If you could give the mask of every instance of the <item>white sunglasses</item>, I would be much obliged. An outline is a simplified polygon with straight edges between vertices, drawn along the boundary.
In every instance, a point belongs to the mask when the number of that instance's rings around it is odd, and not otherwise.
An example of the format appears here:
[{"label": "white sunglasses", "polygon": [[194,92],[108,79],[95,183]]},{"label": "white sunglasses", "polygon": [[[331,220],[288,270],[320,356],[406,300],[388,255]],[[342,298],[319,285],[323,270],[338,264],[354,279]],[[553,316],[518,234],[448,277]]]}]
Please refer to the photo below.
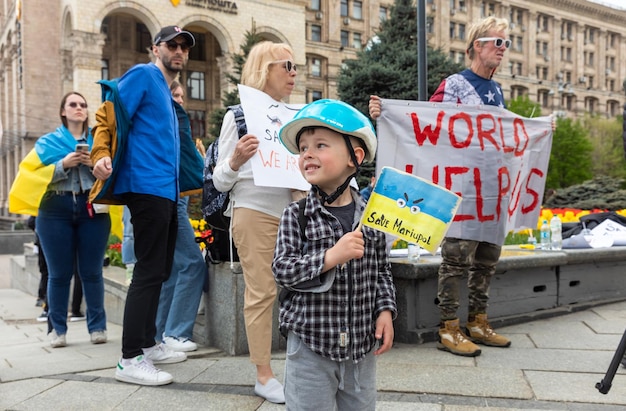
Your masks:
[{"label": "white sunglasses", "polygon": [[493,41],[496,48],[500,48],[504,45],[507,50],[511,45],[511,40],[497,37],[482,37],[475,40],[486,42],[489,41]]}]

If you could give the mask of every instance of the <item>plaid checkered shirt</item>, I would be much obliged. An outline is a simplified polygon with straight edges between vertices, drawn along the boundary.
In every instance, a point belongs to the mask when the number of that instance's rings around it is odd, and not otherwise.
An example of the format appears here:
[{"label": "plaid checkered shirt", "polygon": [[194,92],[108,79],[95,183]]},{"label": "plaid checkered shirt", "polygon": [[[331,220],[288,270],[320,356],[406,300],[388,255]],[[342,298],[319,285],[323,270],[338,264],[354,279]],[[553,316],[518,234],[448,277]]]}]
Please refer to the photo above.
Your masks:
[{"label": "plaid checkered shirt", "polygon": [[[292,203],[284,210],[280,224],[272,268],[278,285],[290,291],[287,298],[281,302],[279,319],[281,328],[295,333],[313,352],[337,362],[352,359],[356,364],[376,345],[375,333],[376,319],[382,311],[390,310],[394,319],[397,314],[394,286],[383,233],[367,227],[362,228],[365,244],[364,257],[335,267],[335,278],[327,292],[309,292],[293,291],[304,284],[323,278],[322,270],[326,250],[332,247],[344,233],[339,221],[324,208],[314,193],[308,192],[304,214],[307,222],[305,232],[306,241],[303,245],[299,223],[299,202]],[[356,210],[352,226],[356,227],[366,206],[357,190],[351,189],[352,195],[356,203]]]}]

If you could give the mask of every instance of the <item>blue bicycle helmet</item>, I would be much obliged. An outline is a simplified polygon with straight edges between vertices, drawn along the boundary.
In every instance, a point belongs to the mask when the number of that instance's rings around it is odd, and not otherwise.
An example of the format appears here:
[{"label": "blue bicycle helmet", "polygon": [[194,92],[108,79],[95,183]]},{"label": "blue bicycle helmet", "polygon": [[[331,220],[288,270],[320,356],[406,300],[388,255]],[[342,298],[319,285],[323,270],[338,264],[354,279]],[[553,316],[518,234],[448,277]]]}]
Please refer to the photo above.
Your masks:
[{"label": "blue bicycle helmet", "polygon": [[361,113],[353,107],[341,101],[328,99],[323,99],[311,103],[305,106],[295,115],[293,119],[282,127],[279,133],[279,138],[288,151],[294,154],[299,154],[299,138],[303,130],[312,127],[325,127],[342,135],[353,162],[356,166],[356,172],[347,178],[345,182],[332,193],[328,194],[321,190],[317,185],[311,186],[320,196],[323,202],[330,204],[338,198],[350,184],[351,179],[357,175],[360,168],[356,158],[355,153],[349,138],[351,136],[361,140],[366,147],[364,161],[373,161],[375,157],[377,146],[376,136],[371,122]]},{"label": "blue bicycle helmet", "polygon": [[284,146],[293,154],[299,154],[298,139],[301,130],[306,127],[325,127],[341,134],[355,137],[363,141],[367,150],[364,161],[374,161],[377,147],[377,141],[374,129],[369,119],[356,109],[350,105],[341,101],[329,99],[322,99],[311,103],[305,106],[295,115],[293,119],[282,127],[279,134],[280,139]]}]

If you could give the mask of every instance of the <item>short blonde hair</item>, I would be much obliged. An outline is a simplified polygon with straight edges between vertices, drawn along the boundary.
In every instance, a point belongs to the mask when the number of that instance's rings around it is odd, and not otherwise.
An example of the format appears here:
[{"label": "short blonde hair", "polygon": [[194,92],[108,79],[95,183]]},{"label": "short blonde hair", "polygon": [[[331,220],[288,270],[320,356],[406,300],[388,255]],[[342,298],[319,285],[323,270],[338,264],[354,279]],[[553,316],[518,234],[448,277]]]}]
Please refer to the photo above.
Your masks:
[{"label": "short blonde hair", "polygon": [[241,84],[261,90],[265,89],[270,64],[280,59],[280,53],[284,51],[288,52],[292,57],[294,53],[292,49],[287,43],[274,43],[270,41],[263,41],[253,46],[242,69],[241,80]]},{"label": "short blonde hair", "polygon": [[468,33],[468,41],[466,51],[470,60],[473,60],[475,54],[473,45],[477,38],[488,36],[489,31],[493,30],[500,31],[504,31],[508,36],[509,23],[506,19],[490,16],[473,25],[472,25]]}]

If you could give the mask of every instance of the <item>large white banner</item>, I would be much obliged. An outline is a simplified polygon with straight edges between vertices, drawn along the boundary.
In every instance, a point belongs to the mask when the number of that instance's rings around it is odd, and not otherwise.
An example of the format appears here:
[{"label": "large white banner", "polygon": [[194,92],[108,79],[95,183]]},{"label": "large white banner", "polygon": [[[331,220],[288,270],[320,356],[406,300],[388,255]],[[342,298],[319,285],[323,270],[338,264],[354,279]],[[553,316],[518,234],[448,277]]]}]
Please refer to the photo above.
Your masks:
[{"label": "large white banner", "polygon": [[471,106],[448,103],[438,103],[382,99],[382,114],[377,121],[378,136],[377,175],[384,166],[394,167],[426,179],[462,196],[462,201],[446,236],[488,242],[501,245],[508,231],[526,227],[536,228],[543,197],[552,141],[551,117],[529,118],[521,117],[507,110],[492,106]]},{"label": "large white banner", "polygon": [[257,89],[242,85],[238,85],[239,94],[245,116],[248,133],[253,134],[259,139],[260,144],[257,152],[251,159],[251,163],[255,185],[260,186],[292,188],[306,191],[310,190],[310,185],[303,177],[299,169],[297,155],[293,155],[281,144],[278,133],[283,124],[288,123],[304,104],[295,104],[289,105],[275,100],[265,93]]}]

